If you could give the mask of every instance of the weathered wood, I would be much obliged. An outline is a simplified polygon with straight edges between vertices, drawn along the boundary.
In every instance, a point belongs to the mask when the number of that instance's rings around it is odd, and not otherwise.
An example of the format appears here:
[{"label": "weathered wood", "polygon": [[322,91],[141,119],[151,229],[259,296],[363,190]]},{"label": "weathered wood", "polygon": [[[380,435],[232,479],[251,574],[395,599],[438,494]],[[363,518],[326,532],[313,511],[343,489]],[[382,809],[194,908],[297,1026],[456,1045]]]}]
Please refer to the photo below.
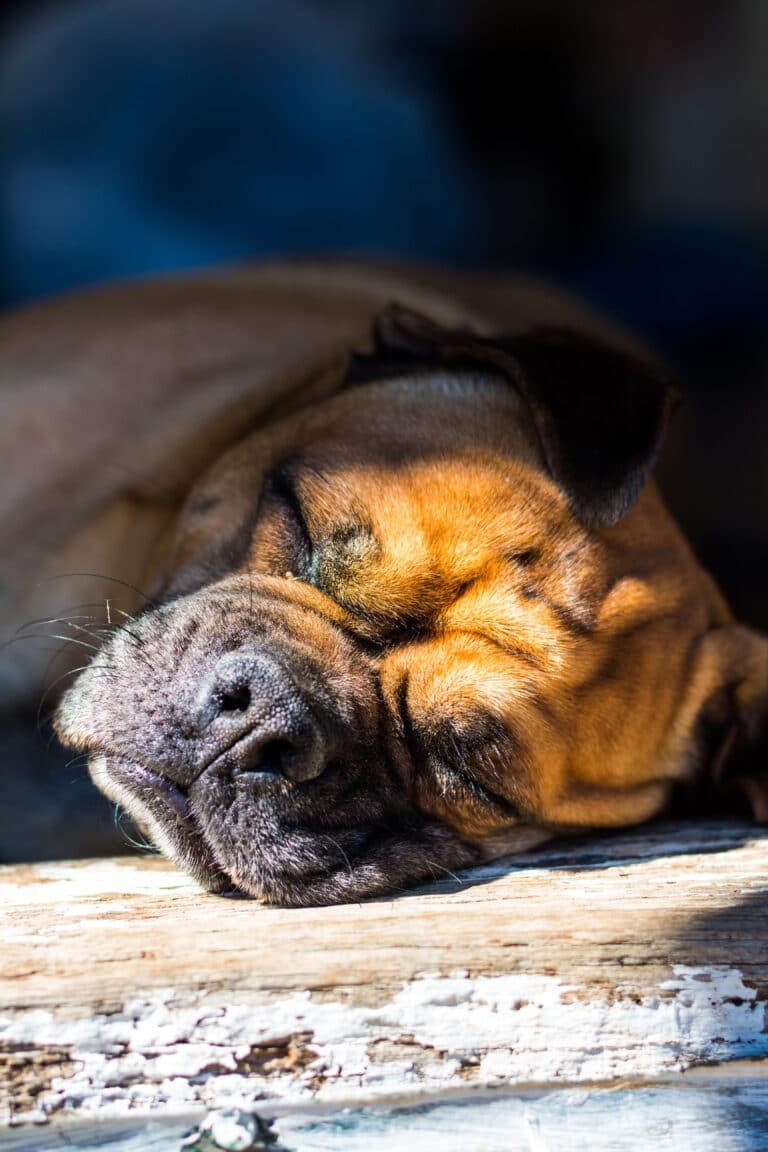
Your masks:
[{"label": "weathered wood", "polygon": [[158,1118],[223,1105],[295,1108],[449,1099],[452,1095],[497,1088],[545,1092],[559,1085],[592,1086],[673,1082],[685,1069],[740,1060],[739,1084],[759,1085],[768,1073],[768,836],[737,825],[665,826],[554,847],[393,899],[358,905],[302,910],[273,909],[248,900],[209,897],[166,862],[133,858],[0,869],[0,1058],[4,1063],[5,1122],[119,1116],[129,1109]]}]

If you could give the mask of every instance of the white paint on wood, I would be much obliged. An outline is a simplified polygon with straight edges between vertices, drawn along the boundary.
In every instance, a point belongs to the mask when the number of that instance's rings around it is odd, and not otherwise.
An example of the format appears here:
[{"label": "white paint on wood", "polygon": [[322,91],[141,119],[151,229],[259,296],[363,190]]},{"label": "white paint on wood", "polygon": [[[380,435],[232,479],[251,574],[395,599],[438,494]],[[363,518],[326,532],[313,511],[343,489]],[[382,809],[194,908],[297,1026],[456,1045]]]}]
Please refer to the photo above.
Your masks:
[{"label": "white paint on wood", "polygon": [[768,1058],[768,919],[765,915],[768,839],[729,826],[692,832],[656,829],[551,849],[477,870],[459,886],[447,880],[426,891],[363,905],[303,910],[270,909],[252,901],[210,898],[164,861],[109,861],[0,870],[0,905],[4,960],[0,981],[0,1054],[9,1072],[4,1116],[19,1122],[71,1116],[113,1118],[134,1113],[153,1115],[265,1101],[288,1109],[430,1100],[497,1088],[665,1081],[699,1065]]},{"label": "white paint on wood", "polygon": [[[220,995],[200,996],[191,1004],[170,989],[133,996],[115,1013],[71,1020],[38,1008],[0,1021],[0,1040],[7,1045],[65,1048],[77,1069],[65,1078],[56,1078],[37,1102],[40,1113],[74,1108],[116,1115],[133,1106],[248,1105],[256,1093],[297,1101],[346,1102],[363,1092],[367,1099],[475,1086],[654,1078],[682,1070],[697,1061],[758,1057],[766,1054],[765,1001],[745,985],[738,970],[674,967],[674,976],[638,1002],[622,998],[620,988],[613,1000],[591,999],[579,988],[540,974],[471,978],[466,972],[417,978],[404,984],[393,998],[372,1008],[295,993],[272,1003],[222,1002]],[[237,1069],[254,1048],[283,1050],[287,1037],[301,1036],[305,1055],[300,1067],[247,1074]],[[214,1096],[196,1079],[213,1067],[218,1069]]]}]

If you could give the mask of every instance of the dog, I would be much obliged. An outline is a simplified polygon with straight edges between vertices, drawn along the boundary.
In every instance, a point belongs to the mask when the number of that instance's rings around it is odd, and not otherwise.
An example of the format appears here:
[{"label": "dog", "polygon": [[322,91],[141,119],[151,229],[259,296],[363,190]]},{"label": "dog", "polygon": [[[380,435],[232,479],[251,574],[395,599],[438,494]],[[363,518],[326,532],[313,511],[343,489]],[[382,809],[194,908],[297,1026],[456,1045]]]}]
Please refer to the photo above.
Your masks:
[{"label": "dog", "polygon": [[[760,820],[768,816],[759,774],[745,770],[764,731],[768,698],[768,640],[737,621],[667,511],[652,476],[675,395],[663,373],[631,337],[545,286],[525,280],[329,262],[236,268],[102,289],[12,314],[2,321],[2,449],[6,470],[0,616],[9,635],[29,621],[55,623],[65,647],[58,666],[65,686],[53,723],[63,744],[88,757],[90,776],[160,849],[212,892],[236,890],[283,904],[323,904],[379,895],[537,843],[548,836],[647,822],[683,791],[704,795],[713,780],[734,780]],[[8,646],[0,666],[4,699],[17,704],[39,689],[44,665],[34,646]],[[62,613],[57,577],[81,573],[80,599],[104,612]]]}]

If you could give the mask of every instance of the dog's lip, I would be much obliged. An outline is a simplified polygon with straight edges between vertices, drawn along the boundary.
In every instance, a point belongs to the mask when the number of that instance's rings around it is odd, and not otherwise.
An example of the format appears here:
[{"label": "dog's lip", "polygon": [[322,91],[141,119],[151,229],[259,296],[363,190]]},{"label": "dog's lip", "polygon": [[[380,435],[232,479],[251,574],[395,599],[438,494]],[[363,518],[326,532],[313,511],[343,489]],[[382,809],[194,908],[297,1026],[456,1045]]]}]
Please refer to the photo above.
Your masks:
[{"label": "dog's lip", "polygon": [[231,878],[206,840],[184,789],[177,785],[162,773],[133,759],[102,753],[98,755],[99,767],[99,786],[110,796],[110,784],[120,789],[122,793],[111,797],[135,816],[131,806],[131,800],[138,802],[149,814],[168,838],[164,850],[209,891],[221,893],[232,889],[233,884]]},{"label": "dog's lip", "polygon": [[192,831],[199,831],[191,806],[189,797],[186,791],[164,774],[139,763],[132,765],[132,775],[134,783],[139,782],[149,787],[154,795],[165,801],[175,814],[180,823]]},{"label": "dog's lip", "polygon": [[106,778],[112,780],[136,800],[145,804],[150,797],[153,802],[160,801],[164,810],[176,825],[198,838],[201,831],[195,816],[187,790],[173,781],[161,771],[135,759],[101,753],[99,759]]}]

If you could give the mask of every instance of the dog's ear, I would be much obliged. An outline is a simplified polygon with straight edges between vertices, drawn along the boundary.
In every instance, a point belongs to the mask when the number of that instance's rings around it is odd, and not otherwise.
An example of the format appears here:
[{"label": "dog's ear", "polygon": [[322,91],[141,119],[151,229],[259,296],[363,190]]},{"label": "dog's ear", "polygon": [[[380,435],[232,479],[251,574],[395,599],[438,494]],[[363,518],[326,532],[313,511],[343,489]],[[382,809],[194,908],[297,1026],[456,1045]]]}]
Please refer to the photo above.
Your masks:
[{"label": "dog's ear", "polygon": [[588,335],[561,328],[537,328],[517,335],[486,337],[464,329],[443,328],[417,313],[392,305],[374,323],[372,354],[353,354],[344,384],[348,385],[417,372],[440,366],[485,368],[504,374],[528,403],[550,473],[567,494],[574,512],[585,523],[596,526],[614,524],[637,499],[654,466],[676,392],[656,369],[638,358]]},{"label": "dog's ear", "polygon": [[671,809],[678,814],[717,816],[729,814],[749,817],[759,824],[768,823],[768,637],[735,623],[721,626],[704,635],[677,724],[681,738],[686,741],[693,768],[689,781],[677,789]]}]

